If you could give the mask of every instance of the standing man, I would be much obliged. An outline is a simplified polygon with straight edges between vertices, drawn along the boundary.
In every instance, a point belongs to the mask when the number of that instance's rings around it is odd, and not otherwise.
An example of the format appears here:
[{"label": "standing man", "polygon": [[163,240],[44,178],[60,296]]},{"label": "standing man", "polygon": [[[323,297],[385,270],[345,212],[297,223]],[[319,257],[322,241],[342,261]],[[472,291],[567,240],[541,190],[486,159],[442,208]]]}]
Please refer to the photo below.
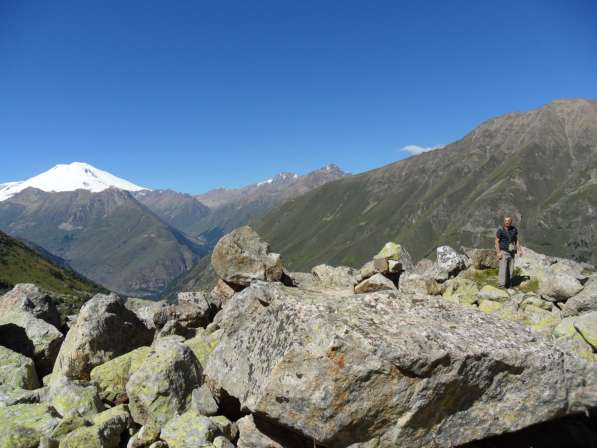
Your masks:
[{"label": "standing man", "polygon": [[511,286],[514,269],[514,263],[515,253],[522,257],[523,253],[522,245],[518,237],[518,229],[512,225],[512,216],[504,216],[504,226],[498,228],[496,234],[495,247],[498,258],[500,261],[499,265],[498,286],[501,288],[507,288]]}]

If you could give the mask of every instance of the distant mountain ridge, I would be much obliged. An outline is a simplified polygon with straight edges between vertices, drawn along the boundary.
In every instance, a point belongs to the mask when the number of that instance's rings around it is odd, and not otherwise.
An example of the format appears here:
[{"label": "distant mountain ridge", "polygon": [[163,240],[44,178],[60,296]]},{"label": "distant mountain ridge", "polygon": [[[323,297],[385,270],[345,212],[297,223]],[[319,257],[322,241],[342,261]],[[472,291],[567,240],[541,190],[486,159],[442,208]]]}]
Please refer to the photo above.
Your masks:
[{"label": "distant mountain ridge", "polygon": [[390,240],[401,242],[416,258],[426,257],[441,241],[456,246],[492,247],[495,230],[505,214],[513,214],[525,242],[543,253],[595,262],[597,253],[597,100],[557,100],[536,110],[507,114],[488,120],[458,141],[439,149],[408,158],[377,169],[331,182],[318,189],[288,201],[257,222],[256,228],[277,252],[284,253],[288,268],[305,271],[320,262],[358,266],[371,257],[370,249]]}]

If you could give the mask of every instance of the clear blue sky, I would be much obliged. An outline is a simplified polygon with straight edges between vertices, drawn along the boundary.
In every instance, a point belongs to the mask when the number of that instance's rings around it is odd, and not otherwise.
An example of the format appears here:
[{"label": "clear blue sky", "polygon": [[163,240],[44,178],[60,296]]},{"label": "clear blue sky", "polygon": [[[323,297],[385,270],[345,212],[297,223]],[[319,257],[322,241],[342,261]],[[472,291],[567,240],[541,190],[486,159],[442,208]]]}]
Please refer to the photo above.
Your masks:
[{"label": "clear blue sky", "polygon": [[216,186],[238,186],[269,177],[279,171],[305,172],[331,162],[353,172],[364,171],[408,156],[401,148],[407,145],[432,146],[452,142],[486,119],[505,112],[535,108],[556,98],[597,97],[597,1],[564,1],[291,1],[152,1],[59,1],[0,0],[0,181],[21,180],[61,162],[84,161],[145,186],[197,193]]}]

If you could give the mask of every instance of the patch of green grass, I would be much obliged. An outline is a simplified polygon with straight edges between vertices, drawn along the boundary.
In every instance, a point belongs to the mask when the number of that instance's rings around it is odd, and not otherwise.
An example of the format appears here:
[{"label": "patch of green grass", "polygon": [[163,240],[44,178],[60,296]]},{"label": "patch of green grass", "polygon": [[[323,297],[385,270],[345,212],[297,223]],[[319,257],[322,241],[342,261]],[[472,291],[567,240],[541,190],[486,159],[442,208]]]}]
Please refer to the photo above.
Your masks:
[{"label": "patch of green grass", "polygon": [[478,270],[473,269],[466,271],[463,275],[463,277],[473,281],[481,288],[486,285],[497,286],[498,273],[498,269],[492,268],[494,269],[490,269]]}]

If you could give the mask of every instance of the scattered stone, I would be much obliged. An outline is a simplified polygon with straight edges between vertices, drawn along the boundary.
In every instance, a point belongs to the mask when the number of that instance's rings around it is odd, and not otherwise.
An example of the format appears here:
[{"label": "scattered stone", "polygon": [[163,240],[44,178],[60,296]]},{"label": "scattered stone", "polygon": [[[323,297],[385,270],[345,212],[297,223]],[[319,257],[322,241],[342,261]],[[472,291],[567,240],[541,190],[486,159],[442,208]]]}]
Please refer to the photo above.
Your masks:
[{"label": "scattered stone", "polygon": [[132,436],[127,445],[127,448],[142,448],[146,447],[154,442],[159,438],[161,429],[159,425],[155,423],[148,423],[140,428],[140,430]]},{"label": "scattered stone", "polygon": [[218,416],[211,416],[210,419],[215,425],[218,429],[218,432],[230,440],[235,440],[238,436],[238,428],[236,424],[232,422],[225,416],[220,415]]},{"label": "scattered stone", "polygon": [[192,409],[197,413],[201,415],[208,416],[212,416],[217,415],[218,411],[218,404],[214,398],[209,388],[205,383],[202,386],[196,389],[192,393]]},{"label": "scattered stone", "polygon": [[173,418],[166,423],[161,432],[161,438],[168,443],[169,448],[186,448],[193,447],[210,446],[215,438],[219,433],[218,427],[207,417],[199,415],[192,411],[189,411]]},{"label": "scattered stone", "polygon": [[125,307],[136,314],[139,319],[143,322],[148,329],[155,330],[154,317],[163,307],[167,305],[165,301],[156,301],[147,299],[135,298],[127,298],[125,302]]},{"label": "scattered stone", "polygon": [[284,272],[282,262],[279,254],[271,253],[269,249],[269,244],[262,240],[258,234],[249,226],[243,226],[226,235],[220,239],[213,250],[211,259],[213,267],[218,277],[230,285],[238,287],[246,287],[252,282],[258,280],[274,282],[280,281]]},{"label": "scattered stone", "polygon": [[[412,271],[414,267],[411,256],[405,248],[399,244],[394,242],[387,242],[377,255],[376,254],[373,260],[386,259],[384,260],[391,261],[400,262],[400,270]],[[390,266],[387,267],[392,273],[397,271],[391,271]],[[383,272],[382,270],[377,272]]]},{"label": "scattered stone", "polygon": [[139,369],[145,359],[151,351],[151,347],[143,346],[123,355],[117,357],[92,369],[90,375],[91,380],[98,386],[100,396],[102,400],[111,403],[119,404],[128,401],[126,393],[126,385],[131,375]]},{"label": "scattered stone", "polygon": [[59,422],[59,417],[51,407],[45,404],[17,404],[9,407],[0,408],[0,420],[1,424],[0,437],[0,447],[5,448],[34,448],[38,446],[41,437],[48,437]]},{"label": "scattered stone", "polygon": [[126,392],[129,399],[130,411],[134,421],[141,425],[147,424],[155,420],[158,424],[163,425],[176,414],[184,412],[190,403],[192,391],[199,386],[202,374],[202,369],[191,349],[173,337],[157,340],[141,365],[131,376],[126,386]]},{"label": "scattered stone", "polygon": [[98,414],[93,418],[91,426],[81,427],[70,433],[61,440],[59,447],[64,448],[99,447],[104,448],[119,448],[120,444],[121,436],[127,429],[130,424],[131,419],[126,405],[120,405]]},{"label": "scattered stone", "polygon": [[114,294],[110,295],[97,294],[84,305],[81,309],[76,323],[69,331],[58,355],[53,371],[53,377],[62,375],[74,379],[89,379],[89,374],[93,368],[141,346],[150,344],[153,337],[153,332],[147,329],[137,315],[125,307],[122,300]]},{"label": "scattered stone", "polygon": [[350,267],[342,266],[334,267],[324,264],[316,266],[312,269],[312,274],[315,279],[317,287],[322,288],[353,288],[360,280],[358,271]]},{"label": "scattered stone", "polygon": [[529,305],[548,311],[552,311],[553,303],[542,299],[540,297],[533,294],[528,296],[524,297],[521,303],[521,307],[523,310]]},{"label": "scattered stone", "polygon": [[33,361],[29,358],[21,354],[11,350],[3,346],[0,346],[0,384],[5,384],[14,387],[29,390],[39,388],[40,384]]},{"label": "scattered stone", "polygon": [[397,289],[393,282],[382,274],[378,273],[367,279],[355,286],[355,293],[359,294],[377,291],[384,290],[395,290]]},{"label": "scattered stone", "polygon": [[584,363],[568,361],[568,355],[558,349],[552,339],[473,308],[446,303],[443,299],[386,292],[380,292],[356,296],[332,290],[312,292],[270,283],[255,283],[233,297],[222,311],[220,343],[208,358],[205,373],[214,389],[222,389],[240,401],[241,407],[281,427],[286,427],[323,446],[348,446],[356,440],[364,442],[379,437],[380,445],[429,446],[455,446],[488,436],[516,430],[597,403],[597,372]]}]

